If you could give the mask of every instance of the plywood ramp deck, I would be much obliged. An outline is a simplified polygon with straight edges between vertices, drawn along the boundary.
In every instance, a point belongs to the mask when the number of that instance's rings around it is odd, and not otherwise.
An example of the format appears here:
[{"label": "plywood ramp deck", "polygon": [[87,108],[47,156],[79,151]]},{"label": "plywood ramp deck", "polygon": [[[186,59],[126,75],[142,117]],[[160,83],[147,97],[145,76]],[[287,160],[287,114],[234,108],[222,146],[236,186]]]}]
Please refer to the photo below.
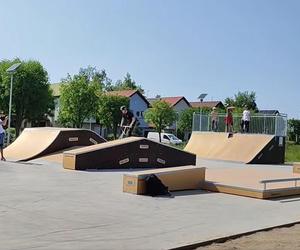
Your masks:
[{"label": "plywood ramp deck", "polygon": [[193,132],[191,137],[185,149],[187,151],[195,154],[199,157],[209,159],[221,160],[248,163],[282,163],[282,157],[280,158],[277,154],[284,154],[284,144],[280,149],[276,143],[277,141],[273,135],[249,134],[241,134],[237,133],[228,138],[228,133],[206,132]]},{"label": "plywood ramp deck", "polygon": [[104,142],[106,140],[99,136],[95,133],[89,130],[81,129],[62,128],[46,127],[41,128],[26,128],[14,142],[6,148],[5,147],[4,152],[5,156],[9,159],[20,161],[25,161],[30,160],[49,154],[68,148],[76,146],[86,146]]},{"label": "plywood ramp deck", "polygon": [[213,168],[206,169],[206,176],[205,180],[204,189],[211,191],[238,195],[264,199],[271,198],[287,196],[292,195],[300,195],[300,187],[295,187],[295,182],[284,182],[268,183],[264,191],[264,186],[260,181],[264,180],[283,179],[296,178],[300,178],[300,174],[293,173],[288,169],[261,169],[246,167],[241,169],[234,168],[226,169],[211,169]]},{"label": "plywood ramp deck", "polygon": [[63,152],[70,150],[72,150],[82,148],[86,146],[74,146],[76,147],[67,148],[63,150],[58,151],[54,153],[49,154],[36,159],[34,160],[40,160],[45,161],[58,163],[62,163],[63,161]]}]

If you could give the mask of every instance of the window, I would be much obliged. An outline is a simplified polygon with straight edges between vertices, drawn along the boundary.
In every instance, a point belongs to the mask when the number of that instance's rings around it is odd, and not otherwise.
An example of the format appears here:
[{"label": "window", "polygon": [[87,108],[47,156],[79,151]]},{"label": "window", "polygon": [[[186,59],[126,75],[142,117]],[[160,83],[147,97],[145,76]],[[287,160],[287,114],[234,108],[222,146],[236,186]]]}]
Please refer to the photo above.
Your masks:
[{"label": "window", "polygon": [[163,135],[163,139],[170,140],[168,136],[167,135]]},{"label": "window", "polygon": [[140,112],[138,110],[136,113],[137,118],[138,117],[140,116]]}]

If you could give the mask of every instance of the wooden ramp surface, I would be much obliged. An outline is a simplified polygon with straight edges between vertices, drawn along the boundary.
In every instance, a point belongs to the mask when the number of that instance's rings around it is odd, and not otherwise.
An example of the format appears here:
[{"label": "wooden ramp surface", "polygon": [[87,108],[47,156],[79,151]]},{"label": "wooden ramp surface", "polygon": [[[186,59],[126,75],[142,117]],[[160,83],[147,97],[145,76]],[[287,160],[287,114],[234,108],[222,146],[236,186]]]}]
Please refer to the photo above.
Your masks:
[{"label": "wooden ramp surface", "polygon": [[292,195],[300,195],[300,180],[299,185],[295,186],[295,181],[281,182],[267,183],[265,190],[264,188],[264,184],[259,182],[266,180],[277,180],[295,178],[300,178],[300,174],[293,173],[290,169],[277,169],[273,168],[267,169],[260,169],[248,167],[243,168],[237,168],[221,169],[207,168],[205,180],[204,189],[212,191],[220,192],[263,199],[268,198],[280,197]]},{"label": "wooden ramp surface", "polygon": [[63,150],[58,151],[35,159],[36,160],[40,160],[45,161],[58,163],[62,163],[63,161],[63,153],[66,151],[77,149],[85,147],[86,146],[74,146],[76,147],[67,148]]},{"label": "wooden ramp surface", "polygon": [[25,161],[30,160],[46,155],[68,148],[76,146],[84,146],[93,145],[99,143],[105,142],[105,140],[92,131],[83,129],[60,128],[48,127],[44,127],[40,128],[26,128],[14,142],[6,148],[4,150],[4,155],[9,159],[20,161]]},{"label": "wooden ramp surface", "polygon": [[211,159],[231,161],[249,163],[259,154],[274,137],[275,136],[270,135],[248,134],[241,134],[235,133],[232,137],[228,138],[228,133],[206,132],[193,132],[191,137],[185,149],[187,151],[193,153],[202,158]]}]

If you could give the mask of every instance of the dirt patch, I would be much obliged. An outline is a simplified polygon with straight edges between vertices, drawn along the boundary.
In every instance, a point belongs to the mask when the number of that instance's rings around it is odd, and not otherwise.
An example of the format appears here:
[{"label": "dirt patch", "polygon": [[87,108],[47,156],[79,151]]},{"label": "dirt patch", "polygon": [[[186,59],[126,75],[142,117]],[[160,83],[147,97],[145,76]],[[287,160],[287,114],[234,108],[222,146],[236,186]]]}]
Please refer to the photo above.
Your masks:
[{"label": "dirt patch", "polygon": [[274,229],[269,231],[256,233],[252,235],[246,236],[241,237],[236,239],[227,241],[223,243],[214,244],[207,246],[196,248],[198,250],[242,250],[240,249],[247,250],[283,250],[300,249],[300,224],[291,227]]}]

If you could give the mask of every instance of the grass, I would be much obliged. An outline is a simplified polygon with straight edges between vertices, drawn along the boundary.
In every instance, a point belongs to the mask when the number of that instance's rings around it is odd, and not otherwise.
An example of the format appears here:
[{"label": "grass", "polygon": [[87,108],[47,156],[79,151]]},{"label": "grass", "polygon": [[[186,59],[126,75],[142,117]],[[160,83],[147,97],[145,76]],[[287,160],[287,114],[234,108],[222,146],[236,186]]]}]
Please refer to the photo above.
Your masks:
[{"label": "grass", "polygon": [[187,143],[185,142],[183,142],[183,143],[175,145],[173,144],[166,144],[168,145],[175,148],[182,150],[184,149]]},{"label": "grass", "polygon": [[300,145],[297,145],[293,142],[288,141],[286,144],[285,161],[288,162],[300,162]]}]

